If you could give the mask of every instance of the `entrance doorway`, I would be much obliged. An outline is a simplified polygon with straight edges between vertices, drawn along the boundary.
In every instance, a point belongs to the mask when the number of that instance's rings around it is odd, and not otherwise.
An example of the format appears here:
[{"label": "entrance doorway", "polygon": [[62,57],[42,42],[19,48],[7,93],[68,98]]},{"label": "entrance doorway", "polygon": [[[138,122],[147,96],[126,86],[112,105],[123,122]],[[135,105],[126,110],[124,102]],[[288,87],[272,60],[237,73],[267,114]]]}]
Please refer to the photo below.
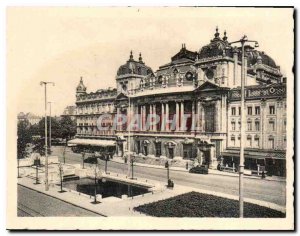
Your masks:
[{"label": "entrance doorway", "polygon": [[146,144],[144,147],[144,155],[147,156],[148,156],[148,146]]},{"label": "entrance doorway", "polygon": [[192,159],[193,155],[193,153],[192,144],[183,144],[183,159]]},{"label": "entrance doorway", "polygon": [[208,151],[202,151],[203,155],[203,165],[207,165],[209,169],[210,161],[210,152]]},{"label": "entrance doorway", "polygon": [[174,148],[168,148],[169,154],[169,158],[172,159],[174,158]]}]

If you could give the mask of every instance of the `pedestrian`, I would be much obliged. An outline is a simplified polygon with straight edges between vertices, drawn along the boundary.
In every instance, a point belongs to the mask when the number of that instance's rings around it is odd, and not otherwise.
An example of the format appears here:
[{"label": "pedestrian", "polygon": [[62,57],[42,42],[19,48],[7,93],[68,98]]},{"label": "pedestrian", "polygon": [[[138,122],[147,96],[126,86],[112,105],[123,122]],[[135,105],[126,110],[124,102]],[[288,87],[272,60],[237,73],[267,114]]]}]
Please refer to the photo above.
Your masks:
[{"label": "pedestrian", "polygon": [[188,170],[188,162],[186,162],[186,170]]}]

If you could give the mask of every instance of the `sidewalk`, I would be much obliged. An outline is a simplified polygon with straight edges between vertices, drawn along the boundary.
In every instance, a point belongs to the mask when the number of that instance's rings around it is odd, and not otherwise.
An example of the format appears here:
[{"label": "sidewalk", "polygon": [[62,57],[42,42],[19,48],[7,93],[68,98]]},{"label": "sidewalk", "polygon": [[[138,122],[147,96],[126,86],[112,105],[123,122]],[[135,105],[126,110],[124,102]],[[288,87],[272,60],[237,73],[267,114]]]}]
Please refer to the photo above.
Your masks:
[{"label": "sidewalk", "polygon": [[[221,171],[217,170],[209,169],[209,174],[215,175],[228,176],[233,177],[237,177],[239,176],[238,173],[233,173]],[[286,179],[284,177],[274,176],[266,176],[266,178],[264,178],[264,180],[271,181],[286,182]],[[153,165],[135,162],[134,164],[137,166],[140,166],[150,168],[161,169],[165,169],[165,167],[163,166],[157,165]],[[172,167],[172,165],[169,169],[174,171],[189,172],[186,168],[178,167]],[[114,157],[112,161],[111,159],[112,162],[120,163],[125,165],[124,161],[122,158],[118,157]],[[261,179],[261,177],[260,176],[256,176],[244,175],[244,178],[255,179]]]},{"label": "sidewalk", "polygon": [[60,187],[55,185],[50,185],[48,190],[46,193],[44,184],[35,185],[33,180],[26,177],[24,177],[18,180],[18,184],[25,187],[29,188],[33,190],[71,204],[73,205],[92,212],[104,217],[111,216],[145,216],[140,213],[133,210],[134,207],[148,203],[150,203],[172,197],[186,192],[186,190],[179,187],[174,188],[173,190],[169,189],[166,189],[152,193],[152,192],[125,199],[122,199],[114,197],[109,197],[102,199],[98,200],[102,203],[96,204],[92,204],[94,197],[71,190],[65,188],[63,189],[67,191],[63,193],[59,193]]},{"label": "sidewalk", "polygon": [[[212,191],[177,185],[172,189],[166,189],[159,191],[153,193],[151,192],[145,194],[130,198],[124,199],[113,197],[109,197],[102,199],[98,200],[102,203],[96,204],[92,204],[94,197],[74,191],[65,188],[63,189],[67,191],[63,193],[59,193],[60,187],[56,185],[50,185],[49,190],[45,192],[45,188],[44,184],[34,185],[32,179],[25,177],[18,179],[18,184],[31,189],[40,193],[45,194],[52,197],[68,203],[78,207],[92,212],[104,217],[111,216],[135,216],[150,217],[135,211],[133,209],[138,206],[162,200],[179,195],[185,193],[193,191],[217,196],[231,199],[238,200],[238,196],[231,195]],[[247,202],[274,209],[280,211],[285,212],[285,207],[272,203],[253,199],[245,198],[245,202]]]}]

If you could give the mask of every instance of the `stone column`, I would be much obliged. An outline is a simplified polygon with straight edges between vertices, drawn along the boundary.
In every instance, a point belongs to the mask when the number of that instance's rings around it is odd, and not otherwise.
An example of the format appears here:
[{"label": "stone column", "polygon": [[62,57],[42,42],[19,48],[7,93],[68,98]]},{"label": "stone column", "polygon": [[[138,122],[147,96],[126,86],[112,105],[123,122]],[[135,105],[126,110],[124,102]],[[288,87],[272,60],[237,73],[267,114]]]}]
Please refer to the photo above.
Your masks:
[{"label": "stone column", "polygon": [[146,106],[145,105],[141,106],[143,107],[143,117],[142,121],[143,125],[143,131],[147,130],[146,129],[146,121],[145,123],[146,119]]},{"label": "stone column", "polygon": [[[154,102],[152,110],[153,112],[153,114],[156,118],[156,105]],[[157,129],[157,124],[153,125],[153,131],[156,131]],[[156,120],[155,121],[156,123]]]},{"label": "stone column", "polygon": [[196,123],[196,119],[194,118],[196,118],[195,113],[196,108],[195,107],[195,101],[193,101],[192,104],[192,119],[191,117],[192,121],[192,125],[191,130],[193,133],[195,130]]},{"label": "stone column", "polygon": [[179,103],[180,102],[176,101],[176,131],[179,131],[180,129],[179,114],[180,116],[179,112],[180,114],[179,107]]},{"label": "stone column", "polygon": [[217,163],[216,153],[216,149],[213,145],[210,149],[210,168],[213,169],[217,169],[218,161]]},{"label": "stone column", "polygon": [[248,66],[247,65],[247,56],[245,55],[244,59],[245,57],[245,66],[244,70],[245,80],[245,86],[249,85],[248,84],[248,78],[247,74],[248,76],[247,70]]},{"label": "stone column", "polygon": [[203,106],[203,105],[200,106],[201,114],[201,131],[204,132],[206,131],[205,126],[205,110]]},{"label": "stone column", "polygon": [[165,119],[166,129],[164,130],[169,131],[169,122],[168,124],[169,118],[169,105],[167,101],[166,106],[166,110]]},{"label": "stone column", "polygon": [[121,129],[120,130],[120,125],[118,124],[119,120],[120,113],[120,109],[118,106],[117,111],[117,121],[116,119],[117,125],[117,130],[120,131]]},{"label": "stone column", "polygon": [[[149,130],[152,131],[153,129],[152,121],[153,119],[153,115],[152,117],[153,111],[153,104],[148,105],[150,106],[150,114],[149,123],[152,125],[149,126]],[[150,119],[151,117],[151,121]]]},{"label": "stone column", "polygon": [[218,100],[215,104],[215,132],[220,132],[220,122],[221,118],[220,114],[219,110],[220,112],[220,100]]},{"label": "stone column", "polygon": [[184,117],[184,101],[181,102],[180,113],[180,128],[181,126],[180,130],[183,131],[183,129],[184,123],[183,125]]},{"label": "stone column", "polygon": [[233,76],[234,74],[233,79],[233,85],[239,84],[238,83],[237,79],[238,81],[238,57],[237,50],[234,50],[233,56],[234,60],[234,66],[233,71],[234,69]]},{"label": "stone column", "polygon": [[265,126],[268,125],[267,120],[265,114],[266,107],[266,103],[267,102],[263,101],[261,103],[261,115],[260,120],[261,124],[259,125],[261,125],[260,140],[260,145],[259,143],[260,147],[258,148],[263,149],[267,147],[265,144],[266,143],[265,140]]},{"label": "stone column", "polygon": [[200,131],[201,129],[201,112],[200,101],[197,101],[197,118],[195,119],[197,119],[196,123],[197,127],[197,131]]},{"label": "stone column", "polygon": [[165,129],[165,116],[164,112],[165,114],[164,109],[164,104],[162,101],[161,106],[162,104],[161,115],[161,131],[164,131]]}]

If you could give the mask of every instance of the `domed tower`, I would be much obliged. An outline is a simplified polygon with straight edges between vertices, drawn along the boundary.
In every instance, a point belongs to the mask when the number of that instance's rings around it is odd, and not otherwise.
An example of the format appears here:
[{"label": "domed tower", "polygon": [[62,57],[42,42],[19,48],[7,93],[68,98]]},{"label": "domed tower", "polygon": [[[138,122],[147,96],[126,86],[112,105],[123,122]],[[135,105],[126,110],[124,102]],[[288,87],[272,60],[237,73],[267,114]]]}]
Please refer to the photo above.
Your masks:
[{"label": "domed tower", "polygon": [[76,97],[82,95],[82,94],[86,94],[86,87],[83,83],[83,81],[82,77],[80,77],[80,81],[76,89]]},{"label": "domed tower", "polygon": [[221,39],[218,27],[217,28],[213,38],[208,45],[203,46],[199,51],[198,57],[195,63],[198,69],[198,79],[199,85],[203,84],[206,80],[219,86],[229,86],[228,80],[229,74],[230,69],[228,65],[229,61],[232,61],[233,55],[232,48],[227,40],[228,38],[225,30],[224,35]]},{"label": "domed tower", "polygon": [[145,65],[140,52],[138,61],[134,60],[133,57],[132,50],[130,53],[129,59],[124,65],[120,66],[117,72],[116,80],[117,82],[117,91],[119,95],[119,93],[128,94],[133,94],[136,89],[140,88],[141,83],[143,83],[145,78],[149,75],[153,73],[152,69],[146,65]]},{"label": "domed tower", "polygon": [[[224,32],[224,36],[221,38],[217,27],[213,38],[208,45],[203,46],[199,51],[198,59],[196,60],[195,64],[198,69],[198,77],[199,85],[207,81],[208,81],[222,87],[236,87],[241,85],[240,77],[241,73],[241,68],[242,54],[241,47],[237,45],[239,47],[233,47],[229,44],[226,31]],[[246,80],[246,85],[254,85],[261,84],[276,83],[280,81],[282,76],[280,69],[272,58],[263,52],[261,52],[250,46],[245,46],[246,63],[247,67],[245,71],[247,75]]]}]

